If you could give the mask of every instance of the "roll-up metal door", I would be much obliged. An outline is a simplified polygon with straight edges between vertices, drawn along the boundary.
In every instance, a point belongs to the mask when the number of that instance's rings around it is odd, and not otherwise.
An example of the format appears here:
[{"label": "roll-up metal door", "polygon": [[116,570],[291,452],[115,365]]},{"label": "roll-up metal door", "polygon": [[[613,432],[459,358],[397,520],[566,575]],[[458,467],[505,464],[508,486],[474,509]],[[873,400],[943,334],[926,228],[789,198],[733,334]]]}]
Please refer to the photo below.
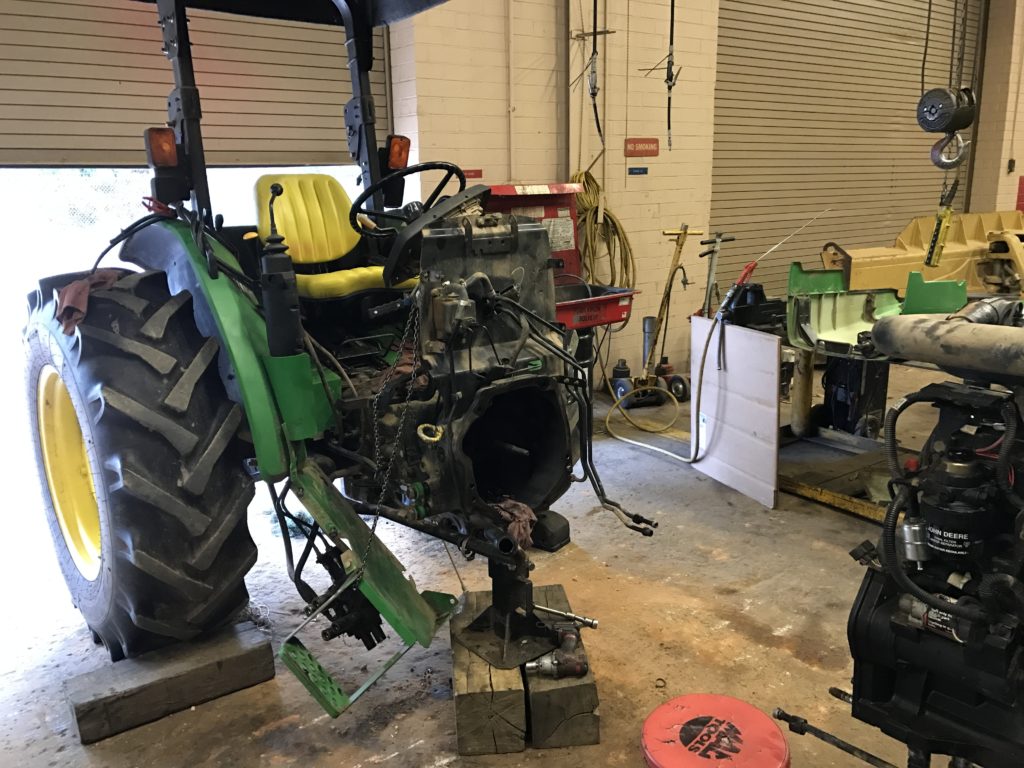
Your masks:
[{"label": "roll-up metal door", "polygon": [[[144,166],[143,129],[166,122],[166,100],[172,85],[170,65],[163,53],[155,6],[124,0],[0,0],[0,166]],[[343,28],[244,17],[190,10],[195,66],[201,95],[207,160],[210,165],[255,166],[352,163],[346,144],[343,109],[351,95]],[[390,124],[385,65],[385,31],[375,31],[375,65],[370,80],[377,108],[378,133],[383,134]]]},{"label": "roll-up metal door", "polygon": [[[930,163],[929,151],[938,136],[924,133],[917,124],[915,110],[921,91],[921,67],[929,2],[920,0],[720,0],[711,225],[738,238],[723,250],[717,278],[720,286],[731,285],[746,262],[756,258],[826,208],[831,210],[760,262],[754,278],[771,295],[784,295],[790,262],[819,267],[821,246],[831,240],[845,247],[891,244],[911,218],[936,211],[944,174]],[[934,0],[925,84],[927,88],[948,85],[955,0]],[[968,4],[963,85],[971,85],[982,0],[960,0]],[[955,206],[961,207],[968,184],[965,162]]]}]

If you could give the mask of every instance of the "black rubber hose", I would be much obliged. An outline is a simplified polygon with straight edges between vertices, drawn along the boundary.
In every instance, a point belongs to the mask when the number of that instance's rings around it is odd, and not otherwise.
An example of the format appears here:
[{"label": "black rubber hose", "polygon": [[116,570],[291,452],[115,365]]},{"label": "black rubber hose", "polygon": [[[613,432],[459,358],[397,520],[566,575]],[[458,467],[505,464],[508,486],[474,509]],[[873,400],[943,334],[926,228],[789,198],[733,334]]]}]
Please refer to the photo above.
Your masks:
[{"label": "black rubber hose", "polygon": [[1018,510],[1024,509],[1024,500],[1015,491],[1009,480],[1009,474],[1012,467],[1011,462],[1011,456],[1015,443],[1018,425],[1018,411],[1013,401],[1007,401],[1002,408],[1002,415],[1005,426],[1002,443],[997,457],[996,476],[998,486],[1011,504]]},{"label": "black rubber hose", "polygon": [[925,400],[914,395],[908,395],[887,410],[883,423],[883,448],[886,461],[892,480],[898,482],[905,478],[899,462],[896,429],[898,419],[901,413],[911,405],[918,402],[924,402]]},{"label": "black rubber hose", "polygon": [[883,523],[881,540],[883,565],[886,571],[903,591],[910,594],[930,607],[949,613],[959,618],[974,622],[987,622],[987,612],[979,606],[970,606],[947,602],[920,587],[906,574],[897,556],[896,531],[899,514],[909,503],[907,487],[901,487],[888,506]]}]

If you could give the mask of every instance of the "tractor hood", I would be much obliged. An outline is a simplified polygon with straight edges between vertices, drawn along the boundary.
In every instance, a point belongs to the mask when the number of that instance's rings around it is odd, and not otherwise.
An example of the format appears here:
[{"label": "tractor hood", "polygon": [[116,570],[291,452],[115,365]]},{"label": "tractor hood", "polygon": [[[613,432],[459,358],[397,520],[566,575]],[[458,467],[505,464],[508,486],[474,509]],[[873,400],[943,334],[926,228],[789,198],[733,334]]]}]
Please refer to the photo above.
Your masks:
[{"label": "tractor hood", "polygon": [[[270,18],[342,26],[342,16],[333,0],[238,0],[186,0],[187,8],[224,12],[262,18]],[[348,0],[354,12],[364,11],[372,21],[373,26],[388,25],[440,4],[446,0]],[[154,4],[156,0],[140,0]]]}]

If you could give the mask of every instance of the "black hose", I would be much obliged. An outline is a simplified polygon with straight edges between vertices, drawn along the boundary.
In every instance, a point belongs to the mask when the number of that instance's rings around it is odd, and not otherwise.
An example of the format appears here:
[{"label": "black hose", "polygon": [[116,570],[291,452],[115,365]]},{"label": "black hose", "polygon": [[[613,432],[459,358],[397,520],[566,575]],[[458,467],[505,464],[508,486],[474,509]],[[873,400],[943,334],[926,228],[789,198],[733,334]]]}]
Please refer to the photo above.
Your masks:
[{"label": "black hose", "polygon": [[888,469],[893,481],[900,482],[905,478],[899,462],[898,447],[896,436],[896,429],[897,421],[901,413],[911,405],[920,401],[915,395],[908,395],[887,410],[883,423],[883,449]]},{"label": "black hose", "polygon": [[1012,466],[1010,458],[1014,447],[1018,424],[1018,411],[1014,403],[1008,399],[1002,407],[1002,415],[1005,427],[1002,443],[997,457],[996,476],[998,486],[1010,503],[1018,510],[1024,510],[1024,500],[1015,491],[1009,480],[1009,476]]}]

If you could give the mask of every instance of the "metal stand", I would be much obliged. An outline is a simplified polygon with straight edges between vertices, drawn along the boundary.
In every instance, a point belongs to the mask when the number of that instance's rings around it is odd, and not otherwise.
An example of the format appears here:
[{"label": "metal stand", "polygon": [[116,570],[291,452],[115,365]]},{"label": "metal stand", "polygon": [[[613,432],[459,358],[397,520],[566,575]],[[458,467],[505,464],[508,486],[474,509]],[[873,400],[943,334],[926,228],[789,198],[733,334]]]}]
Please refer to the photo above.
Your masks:
[{"label": "metal stand", "polygon": [[529,561],[522,555],[513,570],[491,560],[488,571],[492,581],[492,604],[475,618],[458,637],[459,642],[497,668],[508,669],[520,666],[556,648],[557,642],[553,629],[535,614],[533,599],[533,585],[529,578]]}]

